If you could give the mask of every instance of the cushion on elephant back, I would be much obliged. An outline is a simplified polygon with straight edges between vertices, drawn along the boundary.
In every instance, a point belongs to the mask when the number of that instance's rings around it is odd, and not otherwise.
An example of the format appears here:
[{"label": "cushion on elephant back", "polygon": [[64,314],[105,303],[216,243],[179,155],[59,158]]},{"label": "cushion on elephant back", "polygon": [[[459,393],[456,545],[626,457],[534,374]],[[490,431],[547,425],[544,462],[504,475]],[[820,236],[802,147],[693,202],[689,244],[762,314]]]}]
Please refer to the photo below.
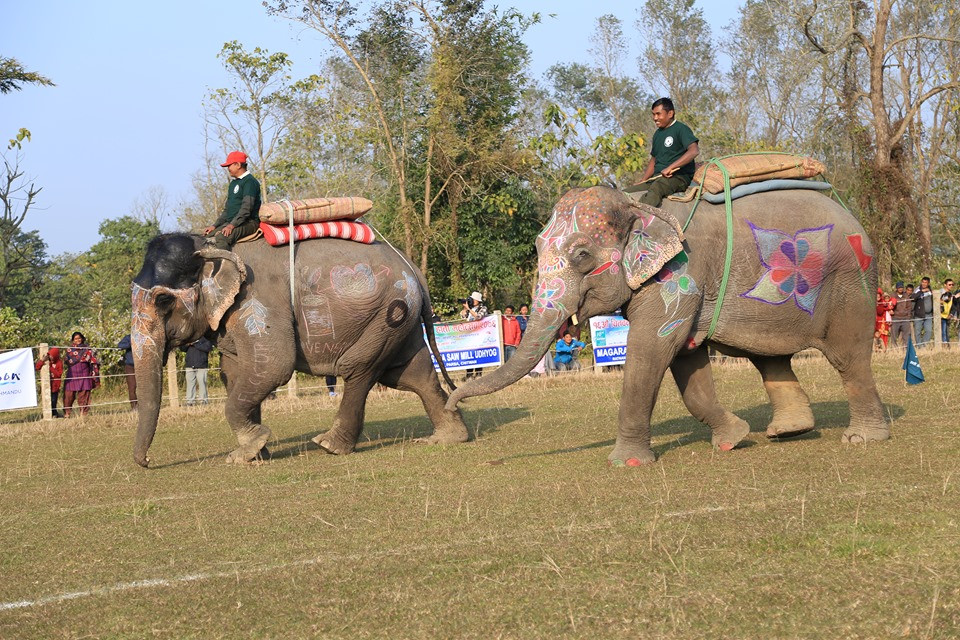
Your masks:
[{"label": "cushion on elephant back", "polygon": [[[348,220],[335,221],[301,224],[295,224],[293,228],[294,242],[307,239],[328,237],[346,239],[367,244],[373,243],[375,239],[372,228],[366,224]],[[290,241],[290,228],[283,226],[276,226],[261,221],[260,228],[266,241],[273,246],[287,245]]]},{"label": "cushion on elephant back", "polygon": [[719,167],[714,162],[722,164],[730,178],[730,187],[750,183],[773,179],[801,179],[810,178],[826,171],[826,167],[818,160],[808,157],[784,153],[750,153],[715,159],[699,167],[694,175],[693,182],[702,184],[705,191],[709,193],[722,193],[724,189],[724,177]]},{"label": "cushion on elephant back", "polygon": [[356,219],[372,209],[373,202],[365,198],[355,197],[331,197],[264,203],[259,210],[259,217],[261,221],[273,224],[287,224],[289,220],[289,210],[293,209],[293,220],[295,224],[330,221],[335,220]]}]

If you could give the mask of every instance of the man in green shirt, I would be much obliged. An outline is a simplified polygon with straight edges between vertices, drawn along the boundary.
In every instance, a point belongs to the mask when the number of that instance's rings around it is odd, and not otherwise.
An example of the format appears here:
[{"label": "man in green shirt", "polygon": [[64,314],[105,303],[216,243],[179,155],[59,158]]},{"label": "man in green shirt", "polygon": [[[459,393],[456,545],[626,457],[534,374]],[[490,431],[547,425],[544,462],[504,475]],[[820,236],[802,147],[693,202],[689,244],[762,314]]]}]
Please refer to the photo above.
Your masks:
[{"label": "man in green shirt", "polygon": [[658,176],[649,183],[648,189],[640,199],[640,202],[656,207],[660,206],[664,197],[671,194],[684,191],[689,185],[695,172],[695,157],[699,154],[698,139],[687,125],[676,120],[674,106],[670,98],[663,97],[655,101],[652,106],[652,116],[658,130],[654,133],[650,159],[640,182],[648,180],[656,174]]},{"label": "man in green shirt", "polygon": [[227,251],[240,239],[257,231],[260,222],[258,214],[261,204],[261,189],[260,184],[247,169],[247,155],[240,151],[234,151],[229,153],[225,162],[220,165],[226,168],[232,179],[229,184],[227,196],[223,211],[214,224],[204,229],[203,235],[207,237],[207,242]]}]

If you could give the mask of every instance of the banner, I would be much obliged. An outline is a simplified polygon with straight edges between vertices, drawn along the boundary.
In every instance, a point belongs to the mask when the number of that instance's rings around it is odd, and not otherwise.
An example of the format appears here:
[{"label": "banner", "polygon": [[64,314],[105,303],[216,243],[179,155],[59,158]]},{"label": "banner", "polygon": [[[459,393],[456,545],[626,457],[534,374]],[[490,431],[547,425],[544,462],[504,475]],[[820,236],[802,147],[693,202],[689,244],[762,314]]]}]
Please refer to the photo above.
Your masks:
[{"label": "banner", "polygon": [[35,372],[31,347],[0,353],[0,410],[5,410],[34,407],[38,404]]},{"label": "banner", "polygon": [[[452,371],[470,368],[499,367],[503,361],[503,351],[501,337],[501,315],[493,314],[478,321],[464,322],[440,323],[433,325],[437,344],[447,370]],[[433,358],[435,368],[439,369],[435,358]]]},{"label": "banner", "polygon": [[590,319],[590,328],[595,362],[595,366],[600,367],[625,364],[626,356],[626,347],[629,328],[629,321],[619,316],[597,316]]}]

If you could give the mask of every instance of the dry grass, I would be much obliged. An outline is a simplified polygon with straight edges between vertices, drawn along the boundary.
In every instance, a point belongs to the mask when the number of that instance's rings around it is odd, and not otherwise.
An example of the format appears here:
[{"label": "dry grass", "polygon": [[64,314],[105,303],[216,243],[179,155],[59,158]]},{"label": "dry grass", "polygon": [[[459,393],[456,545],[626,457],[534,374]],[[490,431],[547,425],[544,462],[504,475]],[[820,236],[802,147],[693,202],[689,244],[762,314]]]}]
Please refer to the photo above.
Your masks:
[{"label": "dry grass", "polygon": [[320,454],[308,440],[331,422],[336,403],[324,397],[269,402],[263,414],[275,433],[272,462],[243,468],[221,463],[233,441],[220,409],[165,411],[151,454],[156,468],[143,472],[131,460],[134,415],[120,414],[73,421],[0,427],[0,577],[0,636],[26,638],[87,637],[470,637],[819,638],[956,637],[960,628],[960,422],[956,384],[960,358],[954,353],[920,354],[928,382],[920,387],[904,387],[898,356],[879,356],[874,367],[893,423],[893,441],[854,448],[839,443],[848,412],[837,376],[820,358],[803,359],[796,368],[814,404],[819,430],[790,442],[768,443],[762,433],[770,414],[755,370],[732,362],[716,371],[722,401],[754,427],[746,447],[722,456],[711,451],[708,432],[685,412],[672,381],[666,382],[653,420],[658,464],[642,469],[610,469],[604,464],[615,434],[620,378],[616,373],[526,381],[498,394],[469,401],[464,414],[477,440],[457,447],[425,447],[410,442],[430,429],[416,397],[392,392],[373,394],[367,410],[367,438],[356,455],[340,458]]}]

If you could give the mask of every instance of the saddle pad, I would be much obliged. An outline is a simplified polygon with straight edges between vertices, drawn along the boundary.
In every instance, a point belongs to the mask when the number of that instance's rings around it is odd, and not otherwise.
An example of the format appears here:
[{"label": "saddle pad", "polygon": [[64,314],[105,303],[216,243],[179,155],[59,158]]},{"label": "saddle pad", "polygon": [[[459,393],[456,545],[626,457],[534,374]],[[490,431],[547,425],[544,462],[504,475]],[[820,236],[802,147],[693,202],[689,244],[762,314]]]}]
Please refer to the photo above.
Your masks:
[{"label": "saddle pad", "polygon": [[[777,179],[740,185],[731,189],[730,196],[732,200],[756,193],[780,190],[801,189],[823,191],[828,191],[832,189],[831,184],[823,181],[785,179]],[[703,193],[703,199],[712,204],[722,204],[726,201],[723,192],[717,194]]]},{"label": "saddle pad", "polygon": [[332,197],[264,203],[259,210],[259,220],[272,224],[285,224],[289,222],[287,203],[292,207],[295,224],[348,219],[356,219],[371,210],[373,202],[365,198],[353,197]]},{"label": "saddle pad", "polygon": [[[772,179],[795,179],[810,178],[825,172],[826,168],[821,162],[812,158],[783,153],[751,153],[717,159],[724,167],[729,175],[731,188],[738,185]],[[711,193],[722,193],[724,189],[724,179],[720,168],[711,162],[698,167],[692,181],[703,184],[704,191]]]},{"label": "saddle pad", "polygon": [[[346,220],[310,223],[294,225],[294,242],[307,239],[328,237],[345,239],[366,244],[372,244],[375,240],[373,230],[367,224]],[[288,244],[290,240],[290,231],[288,227],[276,226],[261,221],[260,229],[263,233],[264,238],[271,246],[279,246]]]}]

